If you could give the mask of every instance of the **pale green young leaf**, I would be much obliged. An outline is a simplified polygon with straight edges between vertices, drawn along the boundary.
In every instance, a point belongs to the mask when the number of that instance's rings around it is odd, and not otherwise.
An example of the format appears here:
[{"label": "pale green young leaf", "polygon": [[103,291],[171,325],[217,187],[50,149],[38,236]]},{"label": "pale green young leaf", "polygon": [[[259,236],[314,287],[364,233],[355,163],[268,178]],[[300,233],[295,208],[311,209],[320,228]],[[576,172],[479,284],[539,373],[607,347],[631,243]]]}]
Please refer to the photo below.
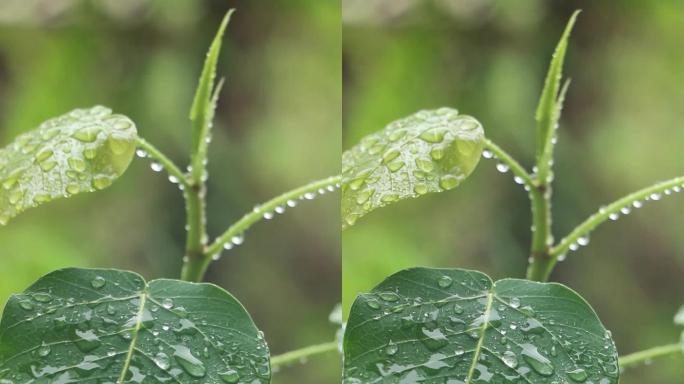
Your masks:
[{"label": "pale green young leaf", "polygon": [[342,164],[342,227],[352,226],[357,219],[378,208],[405,199],[418,197],[428,193],[445,191],[456,187],[471,173],[479,161],[484,145],[484,132],[482,126],[475,118],[465,115],[459,115],[457,109],[441,108],[436,110],[425,110],[391,123],[382,130],[364,137],[360,143],[343,153]]},{"label": "pale green young leaf", "polygon": [[547,74],[536,112],[535,117],[537,124],[538,135],[537,148],[537,165],[539,178],[542,182],[546,182],[550,173],[550,162],[553,153],[555,130],[558,124],[564,96],[568,83],[561,92],[562,71],[570,34],[580,12],[579,10],[574,12],[569,20],[563,33],[555,49]]},{"label": "pale green young leaf", "polygon": [[6,224],[9,220],[25,210],[55,199],[106,188],[126,170],[133,157],[136,146],[137,131],[135,125],[128,117],[112,113],[110,109],[100,106],[87,109],[77,109],[58,117],[48,120],[35,129],[17,137],[13,143],[0,150],[0,224]]},{"label": "pale green young leaf", "polygon": [[192,154],[193,178],[197,181],[203,174],[207,143],[207,138],[209,137],[215,108],[215,97],[217,93],[214,86],[216,75],[216,70],[221,49],[223,36],[234,9],[230,9],[226,14],[209,48],[199,80],[191,108],[189,117],[193,124],[192,143]]},{"label": "pale green young leaf", "polygon": [[611,336],[587,302],[574,291],[558,283],[540,283],[516,279],[505,279],[494,282],[484,273],[459,269],[413,268],[392,275],[368,293],[358,296],[351,309],[344,338],[344,383],[438,383],[451,382],[464,384],[487,383],[593,383],[616,384],[619,376],[617,351]]},{"label": "pale green young leaf", "polygon": [[0,324],[0,382],[23,383],[164,383],[268,383],[270,379],[269,352],[263,337],[242,305],[231,295],[215,285],[163,279],[146,282],[136,273],[107,269],[66,269],[53,272],[41,278],[23,293],[12,296],[6,306]]}]

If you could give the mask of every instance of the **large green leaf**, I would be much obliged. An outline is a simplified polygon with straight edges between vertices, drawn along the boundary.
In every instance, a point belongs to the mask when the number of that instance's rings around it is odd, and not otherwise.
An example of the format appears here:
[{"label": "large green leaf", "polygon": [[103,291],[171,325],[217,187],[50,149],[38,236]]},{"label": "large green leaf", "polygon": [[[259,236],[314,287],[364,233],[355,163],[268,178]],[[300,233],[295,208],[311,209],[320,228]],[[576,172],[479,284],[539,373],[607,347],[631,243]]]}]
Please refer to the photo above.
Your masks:
[{"label": "large green leaf", "polygon": [[147,283],[136,273],[115,270],[95,269],[64,269],[45,275],[22,294],[12,296],[5,309],[0,326],[0,382],[15,383],[198,383],[268,383],[270,379],[269,352],[261,333],[241,304],[223,289],[211,284],[199,284],[173,280],[155,280]]},{"label": "large green leaf", "polygon": [[343,173],[342,190],[342,226],[346,227],[354,224],[356,220],[373,210],[403,199],[412,198],[433,192],[439,192],[454,188],[471,173],[479,161],[484,143],[484,132],[480,123],[472,117],[458,114],[457,109],[441,108],[436,110],[425,110],[391,123],[381,131],[364,137],[359,144],[344,153],[342,160]]},{"label": "large green leaf", "polygon": [[56,118],[46,121],[36,129],[18,136],[13,143],[0,150],[0,224],[4,225],[12,218],[27,209],[55,199],[106,188],[125,171],[132,159],[135,150],[137,134],[135,124],[126,116],[113,114],[110,109],[100,106],[87,109],[77,109]]},{"label": "large green leaf", "polygon": [[479,272],[456,269],[437,269],[417,268],[402,271],[388,278],[369,293],[360,295],[353,305],[347,325],[344,343],[345,365],[344,384],[391,383],[467,384],[476,383],[577,383],[612,384],[618,381],[617,352],[609,332],[605,329],[592,309],[577,293],[562,285],[554,283],[541,283],[515,279],[500,280],[495,283],[486,275]]}]

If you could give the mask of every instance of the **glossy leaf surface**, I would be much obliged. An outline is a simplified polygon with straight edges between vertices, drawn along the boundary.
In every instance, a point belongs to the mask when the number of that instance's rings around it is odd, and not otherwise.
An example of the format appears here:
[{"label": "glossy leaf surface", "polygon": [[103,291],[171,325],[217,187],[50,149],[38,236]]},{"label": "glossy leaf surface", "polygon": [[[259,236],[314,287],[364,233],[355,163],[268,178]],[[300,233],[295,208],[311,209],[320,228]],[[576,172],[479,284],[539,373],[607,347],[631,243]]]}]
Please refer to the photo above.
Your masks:
[{"label": "glossy leaf surface", "polygon": [[344,384],[395,383],[598,383],[609,384],[618,382],[617,352],[609,332],[605,329],[592,309],[577,293],[562,285],[554,283],[541,283],[515,279],[500,280],[495,283],[485,274],[469,270],[416,268],[402,271],[388,278],[369,293],[358,296],[352,307],[344,339],[345,355]]},{"label": "glossy leaf surface", "polygon": [[376,209],[404,199],[417,197],[434,192],[439,192],[455,188],[471,173],[479,161],[484,144],[484,132],[480,123],[472,117],[458,114],[457,109],[441,108],[436,110],[425,110],[391,123],[384,129],[363,138],[360,143],[344,153],[342,160],[342,222],[343,227],[351,226],[361,217]]},{"label": "glossy leaf surface", "polygon": [[87,109],[77,109],[58,117],[46,121],[36,129],[18,136],[13,143],[0,150],[0,224],[6,224],[9,220],[25,210],[59,198],[106,188],[126,170],[132,159],[136,146],[137,134],[135,124],[126,116],[113,114],[110,109],[100,106]]},{"label": "glossy leaf surface", "polygon": [[4,311],[0,328],[0,379],[13,383],[74,383],[78,382],[107,383],[268,383],[270,379],[269,352],[262,336],[241,304],[223,289],[211,284],[199,284],[173,280],[155,280],[147,283],[136,273],[115,270],[95,269],[64,269],[45,275],[23,293],[11,297]]}]

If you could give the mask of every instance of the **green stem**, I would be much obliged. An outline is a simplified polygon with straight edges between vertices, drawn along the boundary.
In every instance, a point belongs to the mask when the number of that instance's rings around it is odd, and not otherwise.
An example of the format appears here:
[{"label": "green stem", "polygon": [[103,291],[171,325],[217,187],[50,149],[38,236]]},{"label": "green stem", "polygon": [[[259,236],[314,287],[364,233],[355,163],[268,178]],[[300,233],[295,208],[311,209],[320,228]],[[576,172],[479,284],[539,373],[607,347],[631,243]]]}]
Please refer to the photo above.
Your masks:
[{"label": "green stem", "polygon": [[295,350],[271,357],[271,366],[275,368],[297,362],[312,356],[332,352],[338,350],[338,343],[334,341],[331,342],[315,345]]},{"label": "green stem", "polygon": [[249,227],[263,218],[264,213],[274,211],[276,207],[286,205],[289,200],[294,200],[308,193],[314,193],[320,189],[337,185],[341,180],[341,176],[338,175],[314,182],[285,193],[270,200],[258,206],[258,208],[248,213],[232,225],[209,246],[207,248],[205,253],[210,257],[207,263],[211,260],[211,255],[219,254],[226,243],[230,242],[233,237],[241,234],[249,228]]},{"label": "green stem", "polygon": [[669,180],[658,183],[630,194],[606,206],[588,218],[563,239],[551,250],[551,255],[556,259],[561,255],[567,252],[570,246],[582,237],[587,235],[599,225],[609,219],[611,215],[619,214],[621,209],[626,207],[630,207],[637,201],[641,201],[654,194],[662,193],[675,187],[682,188],[684,185],[684,176],[680,176]]},{"label": "green stem", "polygon": [[533,188],[534,182],[532,178],[522,165],[519,164],[514,158],[493,142],[489,139],[485,139],[484,144],[485,149],[489,150],[499,160],[503,163],[509,166],[510,169],[513,174],[523,180],[524,185],[530,188]]},{"label": "green stem", "polygon": [[664,345],[633,353],[619,358],[619,365],[621,369],[628,368],[641,363],[660,357],[676,354],[684,354],[684,346],[680,343],[673,343],[675,344]]},{"label": "green stem", "polygon": [[552,242],[551,233],[551,204],[550,200],[551,192],[551,188],[550,184],[539,184],[532,188],[530,192],[530,197],[532,204],[532,230],[531,261],[527,273],[527,279],[537,281],[546,281],[550,274],[554,261],[550,254],[550,246]]},{"label": "green stem", "polygon": [[186,205],[186,227],[187,231],[185,256],[183,262],[183,268],[181,274],[181,279],[187,281],[199,282],[203,280],[210,258],[205,250],[207,238],[206,231],[205,188],[204,183],[190,185],[185,189],[184,194]]},{"label": "green stem", "polygon": [[187,177],[180,169],[175,163],[166,156],[159,150],[150,143],[144,139],[139,137],[137,139],[137,144],[138,148],[142,149],[152,158],[159,162],[170,175],[175,177],[184,187],[188,187],[189,183]]}]

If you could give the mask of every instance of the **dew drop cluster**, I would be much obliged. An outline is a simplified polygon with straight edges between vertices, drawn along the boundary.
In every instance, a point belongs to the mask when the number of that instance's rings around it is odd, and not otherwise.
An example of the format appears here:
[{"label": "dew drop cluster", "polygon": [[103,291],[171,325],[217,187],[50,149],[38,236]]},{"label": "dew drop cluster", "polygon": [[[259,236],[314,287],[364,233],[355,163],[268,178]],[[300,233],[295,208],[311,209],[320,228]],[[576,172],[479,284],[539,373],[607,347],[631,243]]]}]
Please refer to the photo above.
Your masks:
[{"label": "dew drop cluster", "polygon": [[343,226],[353,225],[357,219],[375,209],[402,199],[416,197],[433,192],[438,192],[455,188],[470,174],[479,160],[483,145],[484,133],[481,124],[472,117],[458,114],[457,110],[446,108],[434,110],[425,110],[391,123],[381,131],[364,137],[359,144],[344,153],[342,161],[342,197]]},{"label": "dew drop cluster", "polygon": [[56,118],[46,121],[36,129],[18,136],[13,143],[0,150],[0,225],[5,225],[10,219],[26,209],[59,198],[106,188],[124,171],[132,158],[135,147],[136,129],[134,123],[126,116],[113,114],[110,109],[100,106],[87,109],[77,109]]}]

